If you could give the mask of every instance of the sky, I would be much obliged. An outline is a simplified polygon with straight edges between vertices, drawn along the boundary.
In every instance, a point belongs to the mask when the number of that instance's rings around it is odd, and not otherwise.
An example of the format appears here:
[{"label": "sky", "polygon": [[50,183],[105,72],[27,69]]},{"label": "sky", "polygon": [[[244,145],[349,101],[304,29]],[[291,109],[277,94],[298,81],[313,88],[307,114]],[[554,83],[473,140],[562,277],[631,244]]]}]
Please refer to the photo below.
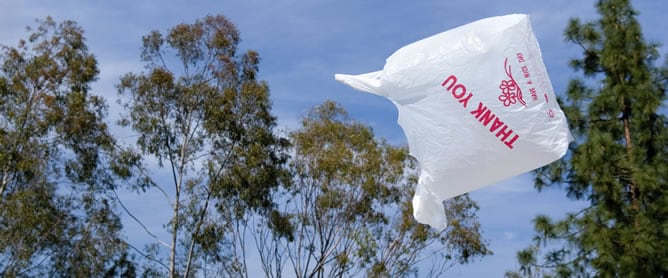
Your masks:
[{"label": "sky", "polygon": [[[98,59],[101,77],[93,86],[93,93],[105,97],[110,106],[110,123],[118,114],[116,86],[121,75],[128,72],[138,72],[143,69],[139,56],[142,36],[153,30],[164,31],[177,24],[190,23],[207,15],[223,14],[236,24],[242,38],[241,49],[256,49],[261,56],[260,75],[270,86],[274,114],[278,117],[279,129],[292,130],[298,127],[300,118],[309,109],[329,99],[339,102],[355,119],[372,127],[376,134],[394,144],[407,144],[404,134],[396,122],[397,112],[393,104],[383,97],[359,92],[337,82],[332,78],[335,73],[358,74],[382,69],[387,57],[406,44],[482,18],[515,13],[524,13],[530,15],[534,31],[542,49],[544,62],[556,93],[562,95],[568,81],[579,75],[567,67],[569,59],[578,57],[578,47],[563,41],[563,31],[569,19],[575,17],[587,20],[597,18],[594,1],[469,0],[465,1],[443,0],[402,1],[374,0],[279,0],[195,1],[175,0],[153,1],[120,0],[110,1],[93,0],[83,1],[64,0],[54,1],[0,0],[0,44],[13,45],[26,36],[25,27],[50,15],[57,21],[69,19],[78,22],[84,28],[89,49]],[[515,252],[529,245],[533,236],[531,220],[538,214],[546,214],[557,218],[583,205],[566,199],[564,192],[553,188],[538,194],[533,187],[530,174],[524,174],[470,193],[480,206],[478,214],[484,235],[494,254],[468,265],[455,267],[446,274],[451,277],[502,277],[505,271],[516,268]],[[646,39],[653,42],[668,43],[668,34],[665,30],[668,1],[643,0],[634,2]],[[149,227],[159,229],[165,218],[155,215],[155,211],[167,210],[166,204],[144,202],[142,197],[126,193],[124,202],[139,211]],[[140,228],[126,220],[129,241],[142,242]],[[662,46],[660,54],[665,55],[668,49]],[[166,233],[157,233],[166,240]]]}]

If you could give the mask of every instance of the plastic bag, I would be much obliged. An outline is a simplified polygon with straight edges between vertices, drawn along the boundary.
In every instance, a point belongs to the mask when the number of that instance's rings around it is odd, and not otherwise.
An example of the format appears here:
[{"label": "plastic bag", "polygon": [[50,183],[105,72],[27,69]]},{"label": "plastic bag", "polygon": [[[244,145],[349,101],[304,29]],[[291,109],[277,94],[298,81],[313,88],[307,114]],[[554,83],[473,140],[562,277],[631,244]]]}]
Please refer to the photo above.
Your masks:
[{"label": "plastic bag", "polygon": [[564,156],[571,138],[564,114],[558,105],[527,15],[514,14],[483,19],[418,41],[401,48],[388,58],[383,70],[359,75],[336,74],[334,78],[358,90],[388,97],[398,108],[398,122],[403,129],[408,140],[410,154],[420,163],[420,176],[413,200],[414,218],[437,229],[445,229],[447,222],[442,201],[447,199],[548,164]]}]

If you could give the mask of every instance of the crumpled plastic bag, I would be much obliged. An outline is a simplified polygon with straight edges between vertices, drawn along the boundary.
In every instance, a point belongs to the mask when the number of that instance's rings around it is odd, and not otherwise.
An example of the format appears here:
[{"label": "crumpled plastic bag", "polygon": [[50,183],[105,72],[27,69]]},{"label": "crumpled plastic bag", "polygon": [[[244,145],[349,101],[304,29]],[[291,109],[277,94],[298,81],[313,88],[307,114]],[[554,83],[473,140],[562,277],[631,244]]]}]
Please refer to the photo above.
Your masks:
[{"label": "crumpled plastic bag", "polygon": [[528,16],[521,13],[483,19],[424,39],[402,47],[388,58],[383,70],[359,75],[336,74],[334,78],[356,89],[386,97],[394,103],[398,110],[398,122],[407,136],[410,154],[418,160],[420,167],[419,179],[413,200],[414,218],[439,230],[448,226],[442,201],[551,163],[564,155],[572,138],[564,114],[558,105]]}]

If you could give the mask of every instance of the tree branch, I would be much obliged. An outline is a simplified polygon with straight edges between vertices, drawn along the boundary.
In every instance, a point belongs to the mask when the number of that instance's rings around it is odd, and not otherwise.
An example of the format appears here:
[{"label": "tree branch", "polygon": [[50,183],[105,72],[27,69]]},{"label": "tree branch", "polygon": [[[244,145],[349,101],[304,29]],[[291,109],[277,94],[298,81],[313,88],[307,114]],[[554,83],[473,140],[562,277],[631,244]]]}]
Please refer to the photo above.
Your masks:
[{"label": "tree branch", "polygon": [[171,269],[166,265],[160,261],[155,258],[144,253],[133,245],[129,243],[125,243],[131,248],[141,255],[143,257],[158,264],[163,267],[167,270]]},{"label": "tree branch", "polygon": [[113,192],[116,199],[119,203],[122,209],[137,223],[143,228],[148,235],[152,237],[156,240],[162,245],[170,249],[170,245],[165,242],[161,240],[147,228],[145,224],[137,218],[134,214],[130,212],[128,208],[126,207],[114,188],[112,188],[112,192]]},{"label": "tree branch", "polygon": [[194,249],[196,236],[198,235],[200,229],[206,215],[209,203],[212,193],[213,192],[209,190],[206,197],[204,207],[201,212],[199,217],[194,231],[191,236],[191,241],[188,254],[186,267],[184,273],[183,277],[189,277],[189,273],[192,260],[193,256]]}]

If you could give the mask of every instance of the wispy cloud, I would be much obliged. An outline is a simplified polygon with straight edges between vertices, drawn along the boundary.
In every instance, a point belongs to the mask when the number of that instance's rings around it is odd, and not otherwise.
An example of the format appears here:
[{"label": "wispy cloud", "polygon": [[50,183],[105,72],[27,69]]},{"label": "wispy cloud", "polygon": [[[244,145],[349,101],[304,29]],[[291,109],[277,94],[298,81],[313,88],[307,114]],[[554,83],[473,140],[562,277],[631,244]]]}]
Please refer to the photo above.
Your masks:
[{"label": "wispy cloud", "polygon": [[[368,1],[298,0],[277,1],[259,0],[235,1],[176,0],[164,1],[84,1],[66,0],[60,1],[38,0],[33,1],[0,1],[0,44],[14,45],[25,33],[25,26],[34,24],[35,19],[51,15],[57,20],[71,19],[77,21],[85,30],[91,52],[95,54],[100,64],[100,79],[94,86],[94,93],[105,96],[110,104],[112,117],[120,111],[115,105],[117,80],[124,72],[137,72],[143,69],[139,60],[140,37],[154,29],[163,31],[177,23],[190,22],[207,15],[222,13],[229,17],[240,29],[243,41],[241,47],[258,50],[263,60],[260,66],[260,76],[268,82],[271,89],[275,113],[279,118],[279,128],[293,129],[299,125],[299,119],[308,109],[328,98],[340,102],[355,119],[372,126],[377,134],[396,144],[405,144],[403,133],[396,123],[396,109],[392,103],[380,97],[355,91],[334,81],[333,73],[362,73],[380,69],[389,55],[402,46],[420,39],[481,18],[514,13],[530,14],[536,35],[541,45],[545,62],[557,93],[562,93],[569,79],[576,75],[567,66],[568,60],[578,56],[578,49],[563,40],[563,31],[570,17],[596,18],[594,1],[528,1],[518,0],[498,1],[486,0],[452,1],[435,0],[406,2],[373,0]],[[577,209],[582,203],[568,201],[561,190],[555,189],[539,194],[533,188],[530,175],[522,175],[476,191],[470,195],[480,204],[479,215],[485,234],[490,240],[495,255],[468,266],[458,268],[450,275],[460,277],[498,277],[515,265],[515,252],[530,243],[533,228],[530,220],[539,212],[558,217],[566,211]],[[668,43],[668,34],[664,29],[668,1],[638,1],[634,3],[640,12],[640,22],[649,41]],[[162,204],[145,203],[148,196],[140,197],[129,193],[122,196],[127,203],[141,212],[156,228],[168,218],[168,214],[156,215]],[[127,221],[128,236],[137,242],[142,242],[140,229]]]}]

